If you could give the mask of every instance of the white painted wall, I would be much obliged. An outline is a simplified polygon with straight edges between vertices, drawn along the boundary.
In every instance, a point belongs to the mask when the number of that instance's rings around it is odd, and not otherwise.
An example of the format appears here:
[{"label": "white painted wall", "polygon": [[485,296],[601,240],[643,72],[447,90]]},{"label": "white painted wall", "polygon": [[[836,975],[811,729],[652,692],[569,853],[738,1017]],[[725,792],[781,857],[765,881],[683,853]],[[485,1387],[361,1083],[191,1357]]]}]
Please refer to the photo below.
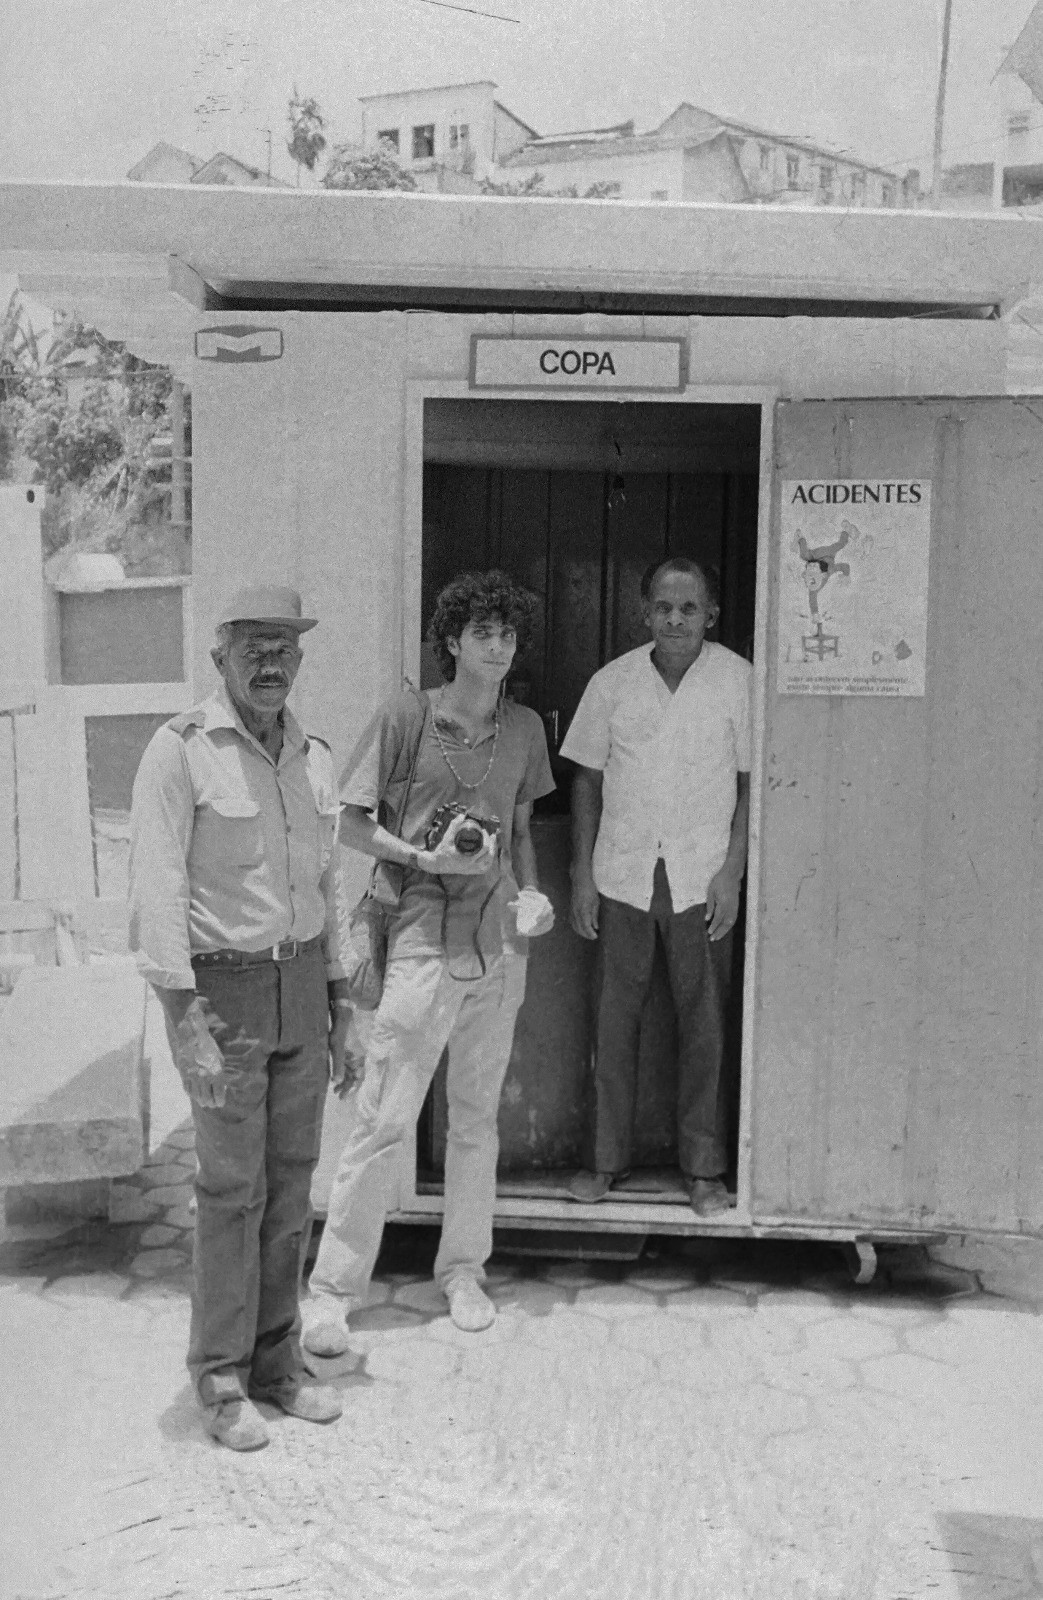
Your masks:
[{"label": "white painted wall", "polygon": [[450,127],[468,124],[469,143],[477,163],[490,166],[494,157],[494,84],[486,82],[397,93],[366,100],[362,107],[364,147],[375,148],[382,130],[397,129],[399,133],[398,160],[409,169],[415,164],[412,153],[412,131],[414,126],[435,124],[434,161],[445,162],[461,156],[463,151],[450,149]]},{"label": "white painted wall", "polygon": [[[404,551],[419,536],[420,386],[466,394],[471,334],[688,336],[691,385],[777,388],[784,398],[1004,392],[1006,380],[1006,331],[1001,323],[802,319],[481,317],[387,313],[370,316],[281,313],[263,320],[284,330],[285,355],[277,362],[233,364],[196,361],[193,376],[195,695],[208,692],[214,676],[209,659],[213,620],[223,597],[245,579],[289,582],[299,587],[321,624],[308,636],[294,703],[305,725],[328,737],[340,762],[379,698],[397,688],[413,640],[403,640],[403,599],[416,575]],[[208,313],[206,326],[225,320]]]},{"label": "white painted wall", "polygon": [[620,199],[649,201],[659,191],[665,191],[669,200],[683,199],[683,150],[678,147],[639,153],[620,152],[610,156],[592,155],[580,149],[572,160],[541,161],[538,149],[526,152],[526,160],[515,159],[497,175],[501,180],[513,183],[523,182],[538,171],[543,175],[545,188],[551,191],[575,185],[581,194],[594,183],[620,182]]},{"label": "white painted wall", "polygon": [[993,202],[998,207],[1002,205],[1003,172],[1004,168],[1043,165],[1043,107],[1022,80],[1013,73],[1007,72],[996,76],[991,88],[996,128],[996,141],[990,150],[982,155],[982,159],[995,158]]}]

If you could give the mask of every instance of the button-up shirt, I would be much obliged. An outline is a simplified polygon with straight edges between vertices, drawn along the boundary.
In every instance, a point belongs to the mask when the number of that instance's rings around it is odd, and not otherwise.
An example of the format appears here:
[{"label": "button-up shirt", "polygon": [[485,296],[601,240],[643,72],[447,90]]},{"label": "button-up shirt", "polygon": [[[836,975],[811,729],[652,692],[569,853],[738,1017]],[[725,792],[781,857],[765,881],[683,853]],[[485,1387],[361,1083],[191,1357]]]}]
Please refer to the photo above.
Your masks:
[{"label": "button-up shirt", "polygon": [[600,893],[646,911],[651,904],[656,859],[663,857],[675,912],[705,902],[709,883],[726,859],[737,798],[736,773],[750,770],[750,664],[718,643],[706,642],[672,695],[651,660],[651,643],[625,654],[596,673],[587,686],[560,752],[566,758],[603,773],[602,811],[592,862],[594,881]]},{"label": "button-up shirt", "polygon": [[224,948],[254,952],[288,939],[308,940],[322,934],[328,979],[344,976],[338,932],[336,835],[339,810],[330,749],[320,739],[305,735],[288,709],[282,711],[283,743],[277,762],[245,728],[223,685],[211,698],[158,729],[143,755],[133,787],[130,874],[130,943],[145,977],[163,988],[194,989],[192,956]]}]

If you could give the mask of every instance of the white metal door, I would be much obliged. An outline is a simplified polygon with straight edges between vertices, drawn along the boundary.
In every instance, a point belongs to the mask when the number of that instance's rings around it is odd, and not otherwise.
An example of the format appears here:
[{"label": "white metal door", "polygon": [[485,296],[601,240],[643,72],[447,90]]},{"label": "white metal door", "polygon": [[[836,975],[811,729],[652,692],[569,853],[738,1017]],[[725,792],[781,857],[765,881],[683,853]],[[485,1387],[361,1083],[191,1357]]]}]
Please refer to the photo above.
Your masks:
[{"label": "white metal door", "polygon": [[[772,517],[758,941],[753,1029],[750,1137],[753,1219],[1038,1232],[1043,1224],[1043,985],[1043,404],[1005,399],[805,403],[778,407]],[[925,695],[905,698],[779,693],[776,680],[780,623],[781,484],[804,479],[930,480],[931,504]]]}]

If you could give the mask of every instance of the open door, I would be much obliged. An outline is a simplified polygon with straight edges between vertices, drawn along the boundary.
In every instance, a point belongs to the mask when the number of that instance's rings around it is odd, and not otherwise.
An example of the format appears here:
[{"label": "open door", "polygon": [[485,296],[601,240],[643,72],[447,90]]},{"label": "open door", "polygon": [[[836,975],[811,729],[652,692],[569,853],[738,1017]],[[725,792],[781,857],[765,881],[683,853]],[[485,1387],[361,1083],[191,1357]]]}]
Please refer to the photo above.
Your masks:
[{"label": "open door", "polygon": [[[640,616],[642,574],[670,554],[692,556],[720,570],[723,609],[715,638],[745,654],[753,644],[761,416],[757,405],[447,400],[425,404],[423,616],[426,623],[440,587],[461,569],[502,566],[542,595],[539,635],[510,682],[510,691],[543,715],[558,790],[535,808],[533,831],[542,884],[558,909],[554,932],[534,943],[499,1117],[501,1198],[566,1198],[566,1181],[581,1163],[588,1104],[594,947],[572,932],[568,922],[571,766],[556,754],[588,680],[599,666],[648,639]],[[664,964],[659,964],[642,1022],[634,1174],[612,1199],[688,1205],[676,1158],[676,1031]],[[444,1061],[435,1080],[417,1138],[417,1194],[440,1195],[447,1133]],[[734,1008],[729,1083],[735,1099],[731,1128],[737,1132],[743,947],[741,929],[735,939]],[[432,661],[425,656],[424,685],[438,681]]]},{"label": "open door", "polygon": [[[1037,400],[950,400],[780,404],[777,415],[762,782],[759,918],[752,1034],[751,1164],[753,1220],[1039,1232],[1043,1223],[1043,466],[1043,408]],[[930,481],[925,693],[912,695],[779,693],[778,665],[792,601],[792,516],[781,517],[784,482],[842,480]],[[860,581],[853,554],[847,581]]]}]

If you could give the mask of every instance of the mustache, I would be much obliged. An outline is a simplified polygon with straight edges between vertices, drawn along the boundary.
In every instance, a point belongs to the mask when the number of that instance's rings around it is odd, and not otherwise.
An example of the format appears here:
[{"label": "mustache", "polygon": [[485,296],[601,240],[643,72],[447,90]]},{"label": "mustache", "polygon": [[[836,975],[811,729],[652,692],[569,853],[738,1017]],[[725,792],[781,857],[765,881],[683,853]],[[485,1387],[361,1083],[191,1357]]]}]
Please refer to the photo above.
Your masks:
[{"label": "mustache", "polygon": [[288,679],[283,673],[269,670],[256,672],[249,681],[252,687],[279,687],[288,686]]}]

